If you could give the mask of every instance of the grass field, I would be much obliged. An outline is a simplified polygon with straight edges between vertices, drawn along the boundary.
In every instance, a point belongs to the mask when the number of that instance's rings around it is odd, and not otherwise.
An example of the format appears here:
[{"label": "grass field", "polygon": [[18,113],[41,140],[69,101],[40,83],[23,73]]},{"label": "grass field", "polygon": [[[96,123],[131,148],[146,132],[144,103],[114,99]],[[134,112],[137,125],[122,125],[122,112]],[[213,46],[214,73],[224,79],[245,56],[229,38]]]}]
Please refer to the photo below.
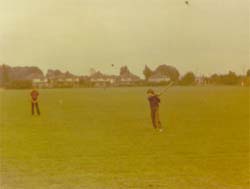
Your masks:
[{"label": "grass field", "polygon": [[148,103],[145,94],[146,88],[85,89],[57,89],[40,91],[40,107],[43,115],[34,117],[30,116],[29,91],[19,90],[0,90],[1,103],[0,121],[1,189],[151,189],[248,189],[250,184],[249,179],[249,144],[250,140],[249,133],[250,117],[249,88],[231,87],[172,87],[162,99],[160,114],[165,130],[161,133],[154,131],[151,125]]}]

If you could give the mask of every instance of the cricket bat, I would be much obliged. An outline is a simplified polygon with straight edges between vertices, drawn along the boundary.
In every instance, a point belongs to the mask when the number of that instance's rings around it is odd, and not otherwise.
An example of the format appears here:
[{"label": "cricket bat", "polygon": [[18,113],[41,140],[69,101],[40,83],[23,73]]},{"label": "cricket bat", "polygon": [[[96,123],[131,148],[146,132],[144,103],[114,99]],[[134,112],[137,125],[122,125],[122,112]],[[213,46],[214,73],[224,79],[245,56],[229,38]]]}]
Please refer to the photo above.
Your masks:
[{"label": "cricket bat", "polygon": [[166,93],[167,90],[172,86],[173,86],[174,82],[170,82],[170,84],[157,96],[160,96]]}]

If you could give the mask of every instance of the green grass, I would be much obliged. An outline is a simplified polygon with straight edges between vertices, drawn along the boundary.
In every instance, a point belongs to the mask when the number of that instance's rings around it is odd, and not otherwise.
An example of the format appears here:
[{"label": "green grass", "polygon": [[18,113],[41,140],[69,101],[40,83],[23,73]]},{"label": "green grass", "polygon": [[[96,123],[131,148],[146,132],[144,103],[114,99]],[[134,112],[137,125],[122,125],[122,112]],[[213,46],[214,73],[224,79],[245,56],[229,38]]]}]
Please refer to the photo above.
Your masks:
[{"label": "green grass", "polygon": [[28,99],[29,91],[17,90],[0,90],[1,99],[0,110],[0,126],[1,188],[8,189],[130,189],[249,189],[249,123],[250,114],[249,105],[249,88],[231,87],[173,87],[162,99],[160,114],[165,129],[163,133],[156,132],[152,128],[149,113],[148,103],[145,94],[146,88],[88,89],[57,89],[40,91],[40,106],[42,113],[41,117],[31,117],[30,112],[30,105]]}]

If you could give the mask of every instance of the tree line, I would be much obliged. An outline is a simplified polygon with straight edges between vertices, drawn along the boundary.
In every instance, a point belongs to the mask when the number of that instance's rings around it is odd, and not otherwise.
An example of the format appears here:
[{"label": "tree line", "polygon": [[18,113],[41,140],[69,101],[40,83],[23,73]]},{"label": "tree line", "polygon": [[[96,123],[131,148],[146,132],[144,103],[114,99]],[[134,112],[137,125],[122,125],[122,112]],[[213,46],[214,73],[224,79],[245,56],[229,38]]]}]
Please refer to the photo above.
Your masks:
[{"label": "tree line", "polygon": [[235,72],[231,71],[225,74],[219,74],[215,73],[210,76],[203,76],[205,75],[199,76],[195,75],[194,72],[190,71],[186,73],[182,76],[180,76],[179,71],[174,67],[165,65],[161,65],[154,70],[152,70],[147,66],[144,67],[143,74],[144,76],[146,81],[148,81],[152,75],[157,74],[155,73],[160,73],[164,75],[168,75],[170,77],[171,81],[175,81],[177,85],[195,85],[199,84],[204,85],[239,85],[250,86],[250,69],[249,69],[242,75],[237,75]]},{"label": "tree line", "polygon": [[[176,85],[188,86],[191,85],[237,85],[250,86],[250,68],[245,73],[241,75],[237,75],[235,72],[231,71],[225,74],[219,74],[215,73],[210,76],[199,76],[195,75],[192,71],[188,72],[181,76],[177,68],[173,66],[162,64],[164,65],[159,65],[156,69],[152,70],[149,66],[145,66],[142,72],[145,77],[142,79],[131,72],[127,66],[123,66],[120,68],[120,72],[118,76],[114,76],[114,78],[129,78],[137,81],[130,84],[136,86],[159,85],[167,85],[170,81],[174,81]],[[80,87],[93,87],[91,78],[99,74],[99,78],[106,77],[111,77],[99,72],[97,72],[88,76],[78,76],[74,75],[69,72],[64,73],[59,70],[49,70],[45,76],[43,73],[38,67],[13,67],[6,65],[0,65],[0,87],[13,88],[28,88],[32,87],[32,79],[38,79],[47,78],[52,75],[56,76],[60,75],[64,77],[78,77]]]}]

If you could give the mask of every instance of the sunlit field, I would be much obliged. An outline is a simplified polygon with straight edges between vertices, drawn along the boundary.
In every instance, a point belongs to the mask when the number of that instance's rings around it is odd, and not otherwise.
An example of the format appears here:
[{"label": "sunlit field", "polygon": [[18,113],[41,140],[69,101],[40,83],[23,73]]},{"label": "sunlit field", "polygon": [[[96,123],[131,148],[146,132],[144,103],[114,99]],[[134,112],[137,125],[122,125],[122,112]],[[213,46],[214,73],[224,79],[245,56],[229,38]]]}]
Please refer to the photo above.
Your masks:
[{"label": "sunlit field", "polygon": [[41,116],[31,116],[30,110],[29,91],[21,90],[0,90],[0,125],[1,189],[125,189],[248,189],[250,184],[249,179],[249,124],[249,88],[239,87],[172,87],[162,99],[160,111],[164,132],[160,133],[154,130],[151,125],[149,107],[146,95],[146,88],[81,89],[56,89],[40,90],[40,102]]}]

